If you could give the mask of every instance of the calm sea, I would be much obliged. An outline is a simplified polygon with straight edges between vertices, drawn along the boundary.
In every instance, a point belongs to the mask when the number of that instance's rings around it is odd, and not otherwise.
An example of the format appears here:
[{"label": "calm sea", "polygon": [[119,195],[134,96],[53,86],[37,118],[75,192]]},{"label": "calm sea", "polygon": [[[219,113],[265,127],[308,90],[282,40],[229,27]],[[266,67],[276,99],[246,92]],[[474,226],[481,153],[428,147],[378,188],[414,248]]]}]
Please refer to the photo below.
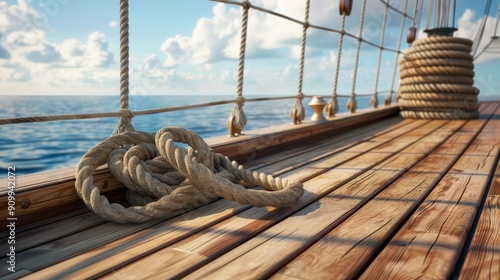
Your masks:
[{"label": "calm sea", "polygon": [[[6,170],[8,166],[16,166],[17,175],[29,174],[56,168],[75,165],[88,149],[110,136],[118,120],[117,118],[96,119],[7,125],[0,125],[0,170]],[[113,96],[1,96],[0,118],[45,115],[104,112],[113,112],[119,108],[119,97]],[[225,124],[233,105],[229,104],[210,107],[134,117],[133,124],[136,130],[154,132],[165,126],[182,126],[192,130],[205,138],[215,136],[225,135],[227,131]],[[244,107],[248,122],[245,131],[290,122],[288,114],[294,100],[276,100],[278,101],[247,102]],[[147,109],[208,102],[234,98],[230,96],[130,96],[130,110]],[[358,108],[365,108],[369,106],[369,97],[358,98]],[[305,99],[303,103],[306,110],[306,118],[311,117],[311,110],[306,104],[311,100]],[[345,111],[345,105],[346,99],[339,99],[341,112]],[[7,171],[0,173],[0,178],[5,178]]]}]

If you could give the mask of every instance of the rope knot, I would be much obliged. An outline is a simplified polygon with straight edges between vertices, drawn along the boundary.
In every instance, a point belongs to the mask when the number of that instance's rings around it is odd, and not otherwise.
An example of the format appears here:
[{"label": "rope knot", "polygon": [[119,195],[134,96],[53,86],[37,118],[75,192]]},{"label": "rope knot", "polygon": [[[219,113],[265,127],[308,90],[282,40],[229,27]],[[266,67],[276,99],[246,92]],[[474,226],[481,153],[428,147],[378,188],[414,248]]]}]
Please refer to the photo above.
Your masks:
[{"label": "rope knot", "polygon": [[249,0],[244,0],[241,4],[244,9],[248,10],[252,5]]},{"label": "rope knot", "polygon": [[131,122],[135,115],[134,114],[131,110],[124,108],[122,108],[116,111],[120,113],[120,118],[126,122]]},{"label": "rope knot", "polygon": [[236,98],[235,96],[235,103],[240,107],[241,107],[245,104],[246,100],[245,97],[241,96],[237,96]]},{"label": "rope knot", "polygon": [[[168,127],[159,130],[156,134],[135,131],[114,135],[98,144],[84,155],[77,166],[75,186],[78,194],[89,208],[104,219],[120,223],[133,222],[143,222],[155,218],[167,218],[193,208],[202,206],[220,197],[235,201],[242,204],[249,204],[255,206],[284,206],[292,204],[300,198],[304,192],[302,184],[298,181],[276,178],[267,174],[249,171],[222,155],[214,153],[203,139],[192,131],[179,127]],[[132,206],[128,208],[116,203],[110,204],[107,198],[100,194],[100,189],[93,184],[93,174],[97,168],[105,163],[109,166],[111,173],[128,188],[127,199]],[[249,190],[234,182],[241,180],[260,186],[266,190]],[[187,148],[176,146],[176,142],[188,144]]]}]

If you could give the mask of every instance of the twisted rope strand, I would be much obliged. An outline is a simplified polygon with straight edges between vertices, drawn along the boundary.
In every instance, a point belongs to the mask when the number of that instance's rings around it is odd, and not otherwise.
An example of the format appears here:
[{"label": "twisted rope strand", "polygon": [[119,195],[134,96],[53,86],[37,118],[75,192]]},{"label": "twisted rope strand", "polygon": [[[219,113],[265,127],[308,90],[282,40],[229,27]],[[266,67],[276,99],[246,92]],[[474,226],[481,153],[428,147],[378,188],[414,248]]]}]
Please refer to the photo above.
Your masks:
[{"label": "twisted rope strand", "polygon": [[250,2],[246,0],[242,2],[242,19],[240,43],[240,48],[238,62],[238,69],[237,92],[235,104],[227,120],[226,125],[228,128],[228,136],[232,137],[240,135],[242,131],[247,123],[247,119],[245,114],[243,110],[243,107],[245,100],[243,96],[244,67],[245,60],[246,46],[247,37],[248,17],[248,13],[251,6]]},{"label": "twisted rope strand", "polygon": [[[186,210],[202,206],[220,197],[232,200],[242,204],[249,204],[255,206],[273,206],[278,207],[292,204],[303,195],[303,184],[294,180],[276,178],[267,174],[249,171],[222,155],[213,153],[204,140],[192,131],[178,127],[166,127],[154,134],[142,132],[127,132],[110,137],[89,150],[82,158],[76,168],[75,175],[76,179],[75,186],[78,194],[87,207],[104,219],[120,223],[133,222],[138,223],[157,218],[167,218]],[[126,208],[119,204],[109,203],[108,199],[100,194],[100,189],[93,184],[95,169],[107,162],[114,176],[128,188],[127,200],[133,206]],[[263,187],[265,191],[244,189],[241,185],[233,183],[238,179]],[[190,145],[187,149],[176,146],[174,142],[181,142]],[[153,173],[153,170],[164,173]]]},{"label": "twisted rope strand", "polygon": [[303,87],[303,78],[305,59],[305,52],[307,35],[307,31],[309,24],[310,0],[306,0],[305,11],[305,17],[302,30],[301,49],[299,67],[298,84],[297,93],[297,97],[291,109],[290,114],[291,119],[293,124],[300,124],[304,120],[305,116],[305,111],[302,102],[304,95],[302,91]]},{"label": "twisted rope strand", "polygon": [[357,74],[359,63],[359,59],[361,47],[361,41],[363,29],[364,20],[365,16],[366,4],[366,0],[363,0],[360,18],[359,31],[358,36],[359,38],[357,42],[355,59],[354,66],[353,77],[351,91],[351,96],[346,105],[347,109],[352,113],[355,113],[357,108],[357,104],[355,90],[356,86]]},{"label": "twisted rope strand", "polygon": [[120,107],[119,111],[121,113],[119,122],[113,131],[113,135],[128,131],[133,131],[134,129],[131,123],[134,114],[129,109],[129,26],[128,22],[129,18],[128,0],[120,0]]},{"label": "twisted rope strand", "polygon": [[380,73],[381,61],[384,43],[384,40],[386,24],[389,5],[390,0],[387,0],[387,2],[384,2],[385,7],[384,12],[381,30],[380,40],[380,44],[381,48],[379,50],[377,64],[377,68],[375,81],[374,90],[374,95],[371,100],[370,103],[373,107],[373,108],[377,108],[378,106],[378,86]]},{"label": "twisted rope strand", "polygon": [[341,16],[341,23],[340,28],[341,32],[339,36],[336,61],[334,78],[333,83],[333,89],[332,96],[326,108],[326,110],[328,117],[333,117],[339,111],[338,100],[338,91],[337,93],[338,85],[338,80],[339,76],[341,59],[343,44],[344,33],[345,25],[345,20],[346,16],[344,12]]}]

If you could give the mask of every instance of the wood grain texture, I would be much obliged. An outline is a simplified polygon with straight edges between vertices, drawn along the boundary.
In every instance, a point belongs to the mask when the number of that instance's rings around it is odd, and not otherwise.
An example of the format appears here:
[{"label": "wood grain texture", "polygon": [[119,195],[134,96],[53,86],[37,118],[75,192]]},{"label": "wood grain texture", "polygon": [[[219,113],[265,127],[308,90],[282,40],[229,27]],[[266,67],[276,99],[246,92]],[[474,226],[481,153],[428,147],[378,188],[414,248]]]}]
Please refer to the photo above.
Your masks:
[{"label": "wood grain texture", "polygon": [[[336,230],[344,225],[348,213],[354,213],[358,208],[365,209],[364,204],[381,190],[422,159],[426,154],[403,154],[399,153],[386,160],[363,175],[335,190],[319,201],[319,206],[312,205],[297,213],[282,222],[263,232],[246,243],[216,259],[188,276],[197,279],[228,279],[232,277],[243,278],[267,277],[299,254],[332,229]],[[366,213],[367,218],[351,227],[346,227],[346,234],[337,239],[339,243],[352,245],[355,240],[363,240],[348,236],[356,232],[366,232],[367,220],[374,218],[378,221],[384,218],[380,213],[389,208],[377,199],[376,203],[372,200],[367,203],[374,205]],[[287,277],[292,277],[314,279],[326,279],[332,275],[341,276],[340,272],[345,270],[321,273],[312,263],[307,263],[303,267],[295,266],[303,274],[286,274]],[[349,262],[359,263],[359,256],[352,259],[344,258],[337,248],[330,248],[322,254],[315,251],[309,255],[325,262],[327,267],[331,267],[330,261],[340,256]],[[402,182],[398,183],[399,188],[394,187],[395,190],[401,191],[405,195],[415,193],[415,195],[423,193],[418,190],[414,192],[415,186],[427,185],[421,182],[411,181],[407,190],[401,187]],[[421,179],[429,181],[428,186],[438,175],[427,175],[423,174]],[[449,132],[441,141],[436,141],[435,145],[437,145],[453,132]],[[397,194],[388,193],[391,198],[398,198]],[[388,205],[395,204],[391,199],[387,199]],[[427,153],[431,152],[434,147],[428,147]],[[307,209],[311,207],[319,207],[313,211]],[[330,252],[337,252],[333,257]],[[406,200],[404,204],[409,204]],[[242,262],[246,266],[241,266]]]},{"label": "wood grain texture", "polygon": [[[274,209],[252,208],[213,227],[207,229],[182,241],[126,266],[106,276],[115,277],[119,272],[128,275],[137,275],[137,269],[156,258],[169,259],[172,265],[153,268],[151,273],[161,278],[182,276],[209,261],[218,257],[227,251],[256,236],[260,232],[286,218],[307,205],[312,203],[317,199],[357,176],[355,181],[363,185],[369,175],[360,175],[370,168],[379,164],[399,151],[395,150],[391,153],[385,153],[367,152],[362,156],[346,162],[331,170],[304,183],[306,194],[294,205],[287,209]],[[181,259],[173,258],[177,250],[190,253],[192,257],[186,256]],[[416,128],[404,135],[421,132]],[[437,129],[442,125],[435,125],[433,129]],[[209,258],[199,258],[199,254]],[[399,137],[395,136],[394,141],[398,141]],[[358,165],[364,165],[364,169]],[[428,130],[428,134],[433,132]],[[408,145],[413,144],[408,141]]]},{"label": "wood grain texture", "polygon": [[[72,219],[67,219],[59,221],[27,231],[16,233],[16,252],[19,253],[27,249],[70,235],[105,223],[105,221],[93,213],[87,211],[87,213],[73,217]],[[0,251],[0,255],[4,256],[7,252],[7,248],[3,248]],[[7,242],[6,238],[0,240],[1,244],[6,244]]]},{"label": "wood grain texture", "polygon": [[425,200],[422,204],[363,274],[361,279],[369,279],[376,276],[386,279],[400,279],[406,277],[412,278],[419,277],[433,277],[439,279],[446,279],[452,274],[468,233],[471,227],[487,181],[487,176],[481,175],[469,175],[447,174]]},{"label": "wood grain texture", "polygon": [[[362,275],[361,279],[369,279],[375,277],[381,277],[385,279],[399,279],[403,278],[428,277],[440,279],[448,278],[455,271],[455,267],[473,223],[488,185],[489,178],[493,175],[493,170],[499,153],[498,149],[478,155],[476,145],[481,145],[485,135],[491,134],[495,126],[488,126],[486,122],[479,134],[453,166],[415,212],[397,233]],[[498,109],[495,103],[495,106],[488,106],[486,111],[492,114]],[[481,121],[488,121],[487,117],[482,119],[471,121],[477,127]],[[473,128],[465,125],[467,133],[473,132]]]},{"label": "wood grain texture", "polygon": [[476,229],[474,234],[458,278],[463,280],[472,279],[500,279],[500,190],[500,177],[496,176],[493,181]]},{"label": "wood grain texture", "polygon": [[[104,251],[100,248],[64,262],[34,275],[35,278],[40,276],[47,277],[57,275],[61,270],[70,275],[82,277],[86,275],[98,275],[103,272],[116,266],[120,266],[132,261],[141,257],[146,253],[151,253],[161,249],[174,242],[191,235],[215,223],[223,220],[249,208],[249,206],[242,206],[236,203],[224,200],[218,200],[218,201],[186,213],[179,217],[167,221],[152,232],[148,233],[147,238],[132,246],[120,247],[114,248],[113,246],[107,247]],[[318,174],[323,170],[318,167],[307,170],[305,166],[303,174],[308,178],[312,174]],[[74,270],[82,269],[84,266],[85,270],[75,274],[70,273]],[[329,163],[326,168],[332,168]],[[325,162],[318,162],[319,166]],[[353,154],[350,156],[355,156],[358,154]],[[80,265],[83,262],[85,266]]]},{"label": "wood grain texture", "polygon": [[[453,150],[448,150],[456,156],[447,156],[430,154],[416,164],[406,173],[402,174],[397,181],[391,184],[342,223],[280,270],[273,278],[280,279],[292,278],[303,279],[326,279],[334,274],[337,279],[351,279],[356,277],[362,269],[380,249],[386,241],[418,206],[426,196],[445,174],[448,169],[467,148],[466,144],[452,146]],[[443,139],[436,139],[436,146],[447,139],[453,132],[452,130],[447,134],[442,135]],[[431,153],[434,149],[430,149],[426,152]]]},{"label": "wood grain texture", "polygon": [[[207,206],[208,208],[203,207],[192,212],[192,216],[179,220],[174,219],[166,224],[158,227],[158,229],[148,234],[148,238],[132,248],[118,246],[116,250],[113,246],[104,248],[100,247],[87,253],[71,259],[47,269],[33,275],[33,277],[53,277],[61,271],[68,275],[77,275],[81,277],[92,275],[100,275],[103,271],[110,270],[128,263],[138,258],[142,257],[145,253],[157,251],[182,237],[185,237],[195,233],[200,230],[231,215],[237,214],[242,209],[247,209],[247,206],[238,206],[230,202],[222,201],[218,201]],[[306,180],[334,167],[339,164],[359,155],[356,153],[338,153],[330,149],[337,144],[333,144],[324,146],[319,149],[311,147],[314,151],[319,150],[319,154],[334,154],[327,158],[314,161],[305,166],[300,167],[304,161],[307,162],[307,157],[314,157],[316,153],[299,154],[302,161],[298,163],[295,158],[291,157],[259,169],[278,174],[283,166],[290,166],[296,168],[292,175],[301,174],[297,179]],[[413,129],[416,126],[407,124],[406,126],[402,126],[400,133],[404,133]],[[211,215],[205,214],[210,211],[210,207],[218,209],[220,216]],[[189,230],[179,232],[174,230],[178,228],[188,228]],[[74,274],[72,272],[82,269],[85,266],[85,272],[81,271]],[[60,255],[60,260],[65,259],[64,255]],[[366,138],[371,134],[363,134]],[[204,218],[196,219],[200,215]],[[228,210],[229,212],[222,211],[222,209]],[[379,126],[379,130],[384,128]],[[215,207],[219,204],[219,208]]]}]

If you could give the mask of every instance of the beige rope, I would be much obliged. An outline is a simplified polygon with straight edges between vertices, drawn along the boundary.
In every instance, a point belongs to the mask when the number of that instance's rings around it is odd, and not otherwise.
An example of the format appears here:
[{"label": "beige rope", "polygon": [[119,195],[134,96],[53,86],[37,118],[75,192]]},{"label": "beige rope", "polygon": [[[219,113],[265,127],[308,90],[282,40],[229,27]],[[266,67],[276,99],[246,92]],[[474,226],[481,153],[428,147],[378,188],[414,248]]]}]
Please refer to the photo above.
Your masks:
[{"label": "beige rope", "polygon": [[[127,132],[110,137],[89,150],[82,158],[76,168],[76,181],[75,186],[78,194],[89,208],[104,219],[120,223],[133,222],[137,223],[147,221],[153,218],[166,218],[186,210],[201,206],[220,197],[235,201],[239,203],[257,206],[273,206],[278,207],[292,204],[303,195],[303,184],[294,180],[276,178],[270,175],[246,170],[235,162],[222,155],[214,153],[204,141],[192,131],[178,127],[161,128],[156,134],[141,132]],[[127,199],[132,206],[127,208],[117,203],[110,204],[106,197],[100,194],[100,189],[93,184],[95,170],[106,162],[114,176],[128,188]],[[243,180],[262,187],[265,191],[247,189],[233,182]],[[190,145],[187,149],[177,147],[174,142],[180,142]]]},{"label": "beige rope", "polygon": [[414,108],[431,108],[454,109],[459,109],[472,111],[478,109],[478,103],[476,102],[466,101],[462,100],[458,101],[449,101],[427,100],[419,100],[405,99],[402,95],[397,105],[409,108],[413,107]]},{"label": "beige rope", "polygon": [[303,26],[302,30],[300,58],[299,67],[298,82],[297,95],[296,99],[290,110],[289,116],[292,120],[292,124],[301,124],[305,117],[305,110],[302,104],[302,100],[304,99],[303,88],[303,79],[305,60],[305,55],[307,34],[307,30],[309,27],[309,23],[308,18],[309,20],[310,6],[310,0],[306,0],[305,9],[305,14]]},{"label": "beige rope", "polygon": [[455,43],[462,44],[468,46],[472,46],[473,42],[471,40],[464,38],[453,37],[441,36],[432,36],[421,40],[417,40],[417,41],[413,43],[413,46],[418,46],[426,44],[435,45],[433,44],[450,43]]},{"label": "beige rope", "polygon": [[420,60],[415,60],[411,61],[407,60],[403,61],[400,66],[400,69],[403,69],[415,67],[436,66],[441,66],[445,64],[449,66],[456,66],[466,68],[473,69],[474,67],[473,63],[469,60],[457,59],[424,59]]},{"label": "beige rope", "polygon": [[462,51],[440,50],[432,50],[430,51],[411,52],[406,53],[405,58],[407,60],[418,60],[422,59],[441,58],[464,59],[472,61],[472,57],[471,55],[467,53]]},{"label": "beige rope", "polygon": [[418,92],[441,93],[439,92],[448,93],[454,93],[458,94],[463,93],[476,95],[479,94],[479,90],[476,88],[466,84],[455,84],[439,83],[435,83],[421,84],[418,83],[414,84],[409,84],[400,86],[400,91],[407,93],[414,92]]},{"label": "beige rope", "polygon": [[248,12],[251,6],[250,2],[247,0],[245,0],[241,3],[242,7],[241,36],[240,37],[240,48],[238,62],[238,71],[237,90],[237,94],[235,104],[226,122],[226,125],[228,129],[228,136],[232,137],[241,135],[241,133],[247,123],[247,119],[245,114],[243,110],[243,106],[245,102],[243,95],[244,68],[246,49],[247,32],[248,22]]},{"label": "beige rope", "polygon": [[[447,50],[460,51],[468,53],[470,53],[471,49],[471,47],[467,45],[465,45],[458,43],[435,43],[431,45],[433,46],[433,48],[437,50]],[[429,50],[428,49],[430,44],[419,44],[421,45],[416,44],[418,45],[413,45],[412,49],[416,52]]]},{"label": "beige rope", "polygon": [[459,38],[434,36],[419,40],[408,50],[405,56],[400,62],[400,74],[401,80],[397,96],[398,104],[401,108],[401,116],[405,118],[444,119],[469,119],[478,117],[478,98],[479,90],[472,86],[474,74],[472,59],[470,52],[472,43],[469,39]]},{"label": "beige rope", "polygon": [[128,15],[129,11],[128,6],[128,0],[120,0],[120,108],[118,111],[121,113],[119,122],[113,131],[113,135],[128,131],[133,131],[134,129],[131,121],[134,116],[132,112],[129,109],[129,38],[129,26],[128,22],[129,18]]},{"label": "beige rope", "polygon": [[363,34],[363,29],[365,17],[366,3],[368,2],[365,0],[363,0],[362,5],[360,17],[360,21],[358,33],[359,38],[358,39],[356,47],[356,52],[354,64],[354,68],[351,89],[351,96],[347,102],[346,107],[351,113],[355,113],[357,109],[357,103],[355,90],[356,88],[357,75],[359,63],[359,59],[361,48],[361,38]]},{"label": "beige rope", "polygon": [[474,82],[472,78],[456,76],[445,76],[437,75],[435,76],[415,76],[411,77],[403,78],[400,83],[401,86],[405,85],[422,83],[423,84],[436,83],[440,83],[461,84],[472,85]]},{"label": "beige rope", "polygon": [[449,93],[435,92],[437,93],[431,92],[410,92],[406,93],[399,93],[400,98],[404,99],[413,100],[429,100],[444,101],[451,100],[462,101],[466,101],[477,102],[478,100],[477,96],[469,94],[465,95],[458,93]]},{"label": "beige rope", "polygon": [[339,110],[338,101],[338,91],[337,93],[341,59],[342,53],[344,33],[345,28],[346,14],[342,13],[341,17],[341,21],[340,28],[341,32],[339,35],[339,39],[337,48],[337,52],[335,68],[333,83],[333,89],[332,96],[329,101],[325,108],[325,111],[328,117],[333,117],[337,114]]},{"label": "beige rope", "polygon": [[405,69],[400,70],[400,78],[404,78],[412,76],[440,75],[458,76],[463,77],[463,76],[473,78],[474,76],[474,72],[473,70],[460,67],[435,66],[426,67],[420,67]]}]

